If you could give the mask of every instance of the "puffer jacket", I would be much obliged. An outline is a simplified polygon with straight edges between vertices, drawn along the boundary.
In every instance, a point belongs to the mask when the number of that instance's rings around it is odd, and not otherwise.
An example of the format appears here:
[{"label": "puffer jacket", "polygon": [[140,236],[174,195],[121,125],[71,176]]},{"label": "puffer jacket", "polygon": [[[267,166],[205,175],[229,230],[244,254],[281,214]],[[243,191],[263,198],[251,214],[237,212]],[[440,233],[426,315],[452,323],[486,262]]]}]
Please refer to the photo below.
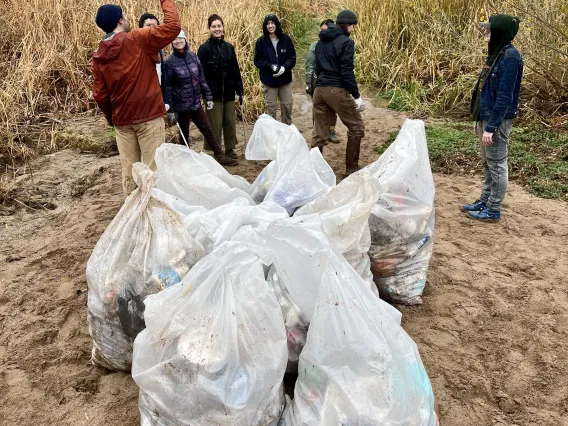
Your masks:
[{"label": "puffer jacket", "polygon": [[[280,21],[273,15],[269,15],[264,19],[263,26],[263,31],[264,35],[257,40],[255,50],[254,62],[259,71],[261,82],[269,87],[280,87],[292,83],[292,70],[296,64],[296,52],[291,38],[283,32]],[[277,28],[276,33],[278,40],[276,51],[266,27],[269,20],[273,20]],[[285,67],[285,71],[280,77],[274,77],[275,73],[272,68],[273,65]]]},{"label": "puffer jacket", "polygon": [[346,35],[342,28],[330,23],[327,30],[320,32],[320,41],[316,46],[316,66],[315,71],[317,75],[317,87],[337,87],[347,89],[356,100],[360,95],[354,72],[354,53],[355,49],[354,42],[351,38]]},{"label": "puffer jacket", "polygon": [[200,46],[197,55],[203,67],[206,80],[208,86],[212,92],[214,101],[221,101],[223,102],[235,100],[235,93],[239,96],[243,96],[243,84],[240,70],[235,51],[232,45],[222,39],[219,40],[212,37]]},{"label": "puffer jacket", "polygon": [[185,52],[181,53],[174,51],[165,61],[165,103],[169,105],[171,112],[184,112],[195,111],[201,107],[201,100],[202,96],[206,101],[213,101],[213,95],[206,82],[202,66],[197,56],[186,48]]}]

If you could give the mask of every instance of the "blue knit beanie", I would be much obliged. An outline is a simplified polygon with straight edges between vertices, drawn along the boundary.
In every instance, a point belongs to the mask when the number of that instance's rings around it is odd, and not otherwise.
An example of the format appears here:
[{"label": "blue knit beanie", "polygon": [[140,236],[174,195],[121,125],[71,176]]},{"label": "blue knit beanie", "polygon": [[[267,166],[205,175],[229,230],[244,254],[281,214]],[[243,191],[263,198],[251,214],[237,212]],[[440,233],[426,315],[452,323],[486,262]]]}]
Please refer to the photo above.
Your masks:
[{"label": "blue knit beanie", "polygon": [[100,27],[105,33],[109,33],[113,31],[116,27],[123,14],[122,9],[120,6],[112,4],[107,4],[100,6],[97,12],[95,21],[98,27]]}]

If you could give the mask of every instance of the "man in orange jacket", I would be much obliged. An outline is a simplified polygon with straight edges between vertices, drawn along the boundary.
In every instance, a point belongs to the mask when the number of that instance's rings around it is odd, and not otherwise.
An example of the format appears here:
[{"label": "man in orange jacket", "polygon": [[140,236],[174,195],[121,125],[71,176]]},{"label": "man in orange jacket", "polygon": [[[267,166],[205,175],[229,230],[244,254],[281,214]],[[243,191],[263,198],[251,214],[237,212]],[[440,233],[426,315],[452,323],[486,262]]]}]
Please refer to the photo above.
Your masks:
[{"label": "man in orange jacket", "polygon": [[122,167],[122,184],[126,196],[136,188],[132,178],[132,163],[142,161],[155,171],[154,155],[156,150],[165,140],[165,127],[162,117],[166,112],[155,66],[159,61],[159,52],[176,38],[181,29],[179,16],[173,0],[160,0],[164,14],[164,22],[156,26],[130,30],[129,22],[119,6],[111,4],[102,5],[97,11],[96,24],[106,33],[93,55],[92,64],[93,86],[93,97],[103,112],[110,125],[114,126]]}]

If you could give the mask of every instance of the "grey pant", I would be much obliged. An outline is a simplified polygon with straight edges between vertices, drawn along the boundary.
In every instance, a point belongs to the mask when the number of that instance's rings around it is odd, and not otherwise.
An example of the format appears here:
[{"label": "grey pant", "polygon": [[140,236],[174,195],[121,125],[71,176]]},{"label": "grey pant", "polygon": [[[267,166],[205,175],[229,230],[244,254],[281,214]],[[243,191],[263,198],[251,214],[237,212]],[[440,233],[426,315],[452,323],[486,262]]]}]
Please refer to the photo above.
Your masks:
[{"label": "grey pant", "polygon": [[266,113],[270,115],[276,120],[277,106],[277,101],[280,100],[281,118],[281,122],[291,126],[292,122],[292,112],[293,94],[291,84],[289,84],[279,87],[270,87],[262,84],[262,88],[265,96],[266,109]]},{"label": "grey pant", "polygon": [[[508,181],[508,166],[507,162],[508,152],[508,142],[512,129],[512,120],[508,119],[503,121],[500,127],[493,135],[493,142],[491,146],[486,146],[480,141],[481,160],[482,158],[484,179],[480,201],[485,202],[488,210],[495,211],[500,211],[506,193]],[[483,121],[478,123],[480,137],[481,139],[487,122]]]},{"label": "grey pant", "polygon": [[[231,101],[223,102],[215,100],[213,109],[206,111],[209,123],[215,137],[220,145],[222,140],[224,141],[225,151],[229,151],[234,150],[237,142],[236,133],[236,119],[235,102]],[[204,138],[204,150],[210,151],[212,149]]]}]

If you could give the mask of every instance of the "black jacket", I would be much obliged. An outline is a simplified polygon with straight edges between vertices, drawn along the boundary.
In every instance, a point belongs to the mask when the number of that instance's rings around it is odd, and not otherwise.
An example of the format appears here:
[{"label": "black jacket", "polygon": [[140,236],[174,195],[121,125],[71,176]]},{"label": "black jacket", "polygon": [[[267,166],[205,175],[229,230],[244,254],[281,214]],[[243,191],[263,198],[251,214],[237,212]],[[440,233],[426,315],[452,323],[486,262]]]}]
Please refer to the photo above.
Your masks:
[{"label": "black jacket", "polygon": [[236,55],[233,46],[229,43],[212,37],[201,45],[197,54],[202,65],[207,83],[212,92],[214,101],[235,101],[235,93],[239,96],[243,96],[243,84],[240,70]]},{"label": "black jacket", "polygon": [[319,37],[320,41],[316,47],[316,65],[315,69],[318,77],[316,87],[338,87],[346,89],[356,100],[360,95],[354,72],[354,41],[347,36],[341,27],[330,24],[327,30],[321,32]]},{"label": "black jacket", "polygon": [[[282,32],[281,24],[276,17],[268,15],[265,19],[263,25],[263,31],[264,35],[257,40],[255,50],[254,62],[259,71],[261,82],[267,86],[272,87],[280,87],[288,84],[292,82],[292,70],[295,66],[296,62],[296,54],[294,46],[290,37]],[[276,51],[274,48],[266,27],[268,20],[272,20],[276,23],[277,29],[276,33],[279,39]],[[275,73],[272,68],[273,65],[284,66],[286,71],[279,77],[272,77]]]}]

